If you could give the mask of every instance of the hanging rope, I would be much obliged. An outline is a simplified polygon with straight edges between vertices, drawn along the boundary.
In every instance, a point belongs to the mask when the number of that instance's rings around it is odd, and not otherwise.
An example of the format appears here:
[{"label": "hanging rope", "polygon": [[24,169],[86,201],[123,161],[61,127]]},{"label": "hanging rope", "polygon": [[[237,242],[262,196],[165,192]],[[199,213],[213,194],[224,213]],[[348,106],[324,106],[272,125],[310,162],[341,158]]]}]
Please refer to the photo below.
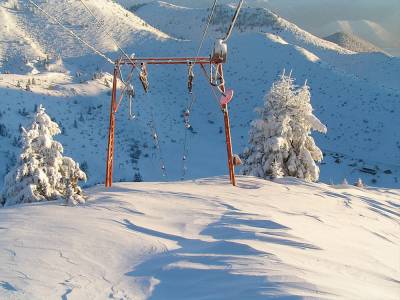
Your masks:
[{"label": "hanging rope", "polygon": [[134,118],[135,120],[136,116],[133,112],[133,107],[132,109],[133,103],[133,99],[135,96],[135,91],[133,85],[128,83],[128,87],[126,93],[128,98],[129,108],[129,119],[133,120]]},{"label": "hanging rope", "polygon": [[32,4],[34,6],[40,11],[47,16],[47,17],[55,22],[65,30],[72,36],[90,49],[98,55],[105,59],[109,63],[114,65],[114,62],[108,57],[105,54],[98,50],[80,37],[74,32],[62,24],[59,20],[52,16],[40,7],[34,2],[32,0],[28,0],[28,2]]},{"label": "hanging rope", "polygon": [[165,166],[165,162],[163,156],[157,130],[155,125],[154,114],[152,109],[151,111],[151,119],[150,126],[152,131],[152,135],[154,143],[159,155],[160,165],[161,170],[162,174],[163,177],[167,177],[166,167]]},{"label": "hanging rope", "polygon": [[188,145],[188,130],[184,129],[185,130],[184,137],[184,144],[182,160],[182,175],[181,180],[184,180],[187,172],[187,163]]},{"label": "hanging rope", "polygon": [[193,65],[190,61],[188,64],[188,90],[190,94],[192,94],[193,88],[193,81],[195,76],[194,73],[193,69]]}]

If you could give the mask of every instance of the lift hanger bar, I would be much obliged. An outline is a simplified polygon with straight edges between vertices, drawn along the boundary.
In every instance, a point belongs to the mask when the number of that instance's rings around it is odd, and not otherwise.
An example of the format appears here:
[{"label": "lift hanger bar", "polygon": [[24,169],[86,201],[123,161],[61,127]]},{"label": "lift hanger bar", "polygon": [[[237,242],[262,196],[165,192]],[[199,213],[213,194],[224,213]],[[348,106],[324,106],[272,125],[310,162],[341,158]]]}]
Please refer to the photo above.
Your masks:
[{"label": "lift hanger bar", "polygon": [[154,64],[186,64],[190,62],[190,63],[195,64],[209,64],[212,62],[209,57],[173,57],[155,58],[151,58],[153,57],[147,58],[134,57],[130,59],[122,59],[117,62],[121,65],[132,64],[138,64],[145,63],[149,65]]}]

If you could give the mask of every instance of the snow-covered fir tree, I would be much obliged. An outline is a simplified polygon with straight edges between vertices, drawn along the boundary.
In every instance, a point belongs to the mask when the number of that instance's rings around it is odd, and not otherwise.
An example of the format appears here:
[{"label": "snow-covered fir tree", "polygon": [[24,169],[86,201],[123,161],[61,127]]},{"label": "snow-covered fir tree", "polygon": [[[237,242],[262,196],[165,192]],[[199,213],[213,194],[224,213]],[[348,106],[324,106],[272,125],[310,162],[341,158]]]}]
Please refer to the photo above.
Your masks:
[{"label": "snow-covered fir tree", "polygon": [[61,133],[59,126],[45,113],[45,109],[40,105],[37,110],[32,124],[29,130],[22,128],[21,132],[23,143],[22,151],[15,167],[11,169],[5,178],[4,185],[1,195],[1,203],[6,206],[22,203],[29,203],[33,202],[54,200],[62,198],[72,204],[83,203],[85,200],[81,189],[77,183],[81,180],[86,180],[86,174],[80,169],[79,164],[70,158],[62,156],[63,150],[62,145],[58,142],[53,140],[53,136]]},{"label": "snow-covered fir tree", "polygon": [[256,109],[259,118],[252,122],[249,136],[249,146],[243,153],[244,166],[242,170],[242,174],[265,178],[275,176],[277,171],[282,172],[284,176],[291,176],[304,179],[308,181],[319,181],[319,168],[315,163],[322,161],[323,155],[321,151],[316,145],[310,134],[313,129],[326,134],[327,129],[313,113],[310,90],[306,82],[302,87],[296,86],[292,77],[283,73],[277,82],[275,82],[265,99],[264,107]]}]

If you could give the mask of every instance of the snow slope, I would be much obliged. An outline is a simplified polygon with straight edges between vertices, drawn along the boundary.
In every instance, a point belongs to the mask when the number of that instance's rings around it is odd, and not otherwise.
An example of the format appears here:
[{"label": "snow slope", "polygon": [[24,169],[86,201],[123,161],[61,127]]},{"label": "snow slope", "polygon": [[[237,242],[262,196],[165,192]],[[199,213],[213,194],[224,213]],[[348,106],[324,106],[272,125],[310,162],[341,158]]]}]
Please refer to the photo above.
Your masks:
[{"label": "snow slope", "polygon": [[120,183],[107,192],[102,186],[89,189],[89,201],[85,206],[67,207],[58,202],[19,206],[0,210],[0,299],[185,299],[364,299],[399,299],[400,259],[398,250],[400,245],[399,222],[400,190],[376,189],[363,190],[347,186],[329,186],[322,184],[309,184],[293,179],[280,180],[276,183],[240,176],[238,187],[233,189],[224,178],[212,178],[180,183]]}]

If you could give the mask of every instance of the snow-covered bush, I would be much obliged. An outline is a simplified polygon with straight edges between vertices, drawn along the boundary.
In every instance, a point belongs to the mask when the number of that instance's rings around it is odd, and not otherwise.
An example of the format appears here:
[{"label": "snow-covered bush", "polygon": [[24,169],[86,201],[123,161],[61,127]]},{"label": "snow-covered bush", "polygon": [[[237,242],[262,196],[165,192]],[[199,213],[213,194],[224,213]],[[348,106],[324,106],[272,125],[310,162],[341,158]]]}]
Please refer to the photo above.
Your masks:
[{"label": "snow-covered bush", "polygon": [[47,59],[47,61],[45,63],[45,69],[50,72],[61,73],[67,73],[67,69],[65,68],[64,63],[60,55],[55,59]]},{"label": "snow-covered bush", "polygon": [[58,142],[53,140],[53,137],[61,132],[57,123],[53,122],[47,114],[42,106],[39,106],[29,131],[22,127],[22,136],[23,144],[22,151],[16,164],[5,177],[4,186],[1,195],[1,203],[6,206],[22,203],[26,203],[55,200],[63,197],[67,202],[72,204],[83,203],[85,200],[81,189],[77,183],[81,180],[86,180],[86,174],[80,169],[79,164],[68,157],[63,157],[63,146]]},{"label": "snow-covered bush", "polygon": [[311,181],[319,181],[319,168],[315,163],[322,161],[323,155],[310,135],[313,129],[323,133],[327,133],[327,128],[313,114],[310,91],[306,83],[300,87],[294,85],[294,79],[289,75],[283,74],[273,85],[266,97],[264,107],[256,109],[260,118],[252,122],[249,137],[249,147],[243,152],[244,166],[241,172],[245,175],[251,175],[263,178],[275,177],[283,175],[296,177]]},{"label": "snow-covered bush", "polygon": [[4,7],[18,11],[20,10],[20,5],[17,0],[8,0],[6,1],[5,1],[3,5],[4,5]]},{"label": "snow-covered bush", "polygon": [[360,177],[354,185],[355,185],[355,186],[360,188],[364,188],[364,184],[361,178]]}]

